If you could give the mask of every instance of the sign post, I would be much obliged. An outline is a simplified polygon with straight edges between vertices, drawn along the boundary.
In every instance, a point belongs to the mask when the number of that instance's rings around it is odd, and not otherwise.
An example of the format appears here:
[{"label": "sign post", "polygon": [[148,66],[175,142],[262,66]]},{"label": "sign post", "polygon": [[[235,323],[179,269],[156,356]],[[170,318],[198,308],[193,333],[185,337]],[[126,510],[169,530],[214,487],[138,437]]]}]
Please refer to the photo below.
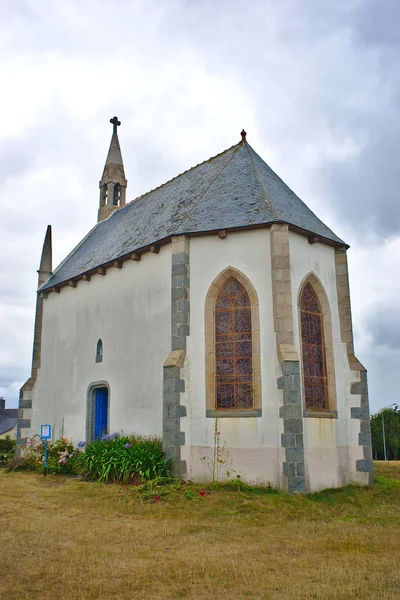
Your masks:
[{"label": "sign post", "polygon": [[47,424],[43,425],[41,425],[41,438],[43,439],[44,443],[44,476],[48,475],[47,474],[48,459],[47,448],[47,440],[52,438],[51,437],[51,426]]}]

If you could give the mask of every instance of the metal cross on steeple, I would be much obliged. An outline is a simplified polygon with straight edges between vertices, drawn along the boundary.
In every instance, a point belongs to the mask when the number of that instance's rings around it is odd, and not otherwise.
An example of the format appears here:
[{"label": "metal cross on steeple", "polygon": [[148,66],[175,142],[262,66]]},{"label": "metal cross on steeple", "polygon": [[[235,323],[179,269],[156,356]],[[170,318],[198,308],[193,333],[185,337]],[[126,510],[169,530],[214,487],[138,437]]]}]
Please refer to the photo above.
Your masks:
[{"label": "metal cross on steeple", "polygon": [[117,127],[121,125],[121,123],[115,115],[114,117],[110,119],[110,123],[114,124],[113,125],[113,133],[117,133]]}]

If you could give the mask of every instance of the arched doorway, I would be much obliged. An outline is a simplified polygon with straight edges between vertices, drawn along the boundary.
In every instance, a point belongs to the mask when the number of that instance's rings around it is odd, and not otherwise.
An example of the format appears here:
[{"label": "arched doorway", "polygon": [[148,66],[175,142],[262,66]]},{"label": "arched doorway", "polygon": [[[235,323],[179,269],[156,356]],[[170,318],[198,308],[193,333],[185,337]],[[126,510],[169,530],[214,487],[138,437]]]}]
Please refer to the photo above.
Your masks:
[{"label": "arched doorway", "polygon": [[88,389],[87,400],[86,438],[87,442],[89,443],[99,439],[109,431],[109,417],[110,395],[109,387],[107,381],[100,381],[91,384]]}]

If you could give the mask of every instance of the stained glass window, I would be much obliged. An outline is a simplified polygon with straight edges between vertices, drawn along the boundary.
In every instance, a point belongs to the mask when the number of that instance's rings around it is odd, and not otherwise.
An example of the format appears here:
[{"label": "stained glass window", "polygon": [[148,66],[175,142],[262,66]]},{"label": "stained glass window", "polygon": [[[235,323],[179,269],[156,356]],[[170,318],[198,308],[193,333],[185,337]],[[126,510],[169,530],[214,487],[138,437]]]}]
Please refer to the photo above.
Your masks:
[{"label": "stained glass window", "polygon": [[307,409],[328,410],[326,366],[324,342],[323,337],[323,324],[322,315],[318,298],[313,287],[309,281],[303,288],[300,302],[301,320],[302,353],[303,357],[303,371],[305,398],[305,405]]},{"label": "stained glass window", "polygon": [[234,278],[229,278],[220,291],[216,301],[215,310],[215,337],[216,359],[216,409],[253,409],[253,381],[252,348],[251,307],[250,299],[247,292],[241,283]]}]

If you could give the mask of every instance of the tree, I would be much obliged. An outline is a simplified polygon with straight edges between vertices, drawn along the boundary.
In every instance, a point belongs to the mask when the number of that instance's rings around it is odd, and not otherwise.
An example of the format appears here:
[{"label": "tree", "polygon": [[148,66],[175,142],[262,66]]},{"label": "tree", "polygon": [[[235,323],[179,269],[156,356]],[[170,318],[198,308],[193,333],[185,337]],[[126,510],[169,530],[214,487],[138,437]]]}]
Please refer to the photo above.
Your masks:
[{"label": "tree", "polygon": [[390,460],[400,460],[400,411],[397,411],[397,406],[395,409],[389,408],[385,408],[371,417],[371,430],[373,455],[375,459],[384,460],[383,429],[383,424],[382,420],[384,419],[384,425],[387,459]]}]

